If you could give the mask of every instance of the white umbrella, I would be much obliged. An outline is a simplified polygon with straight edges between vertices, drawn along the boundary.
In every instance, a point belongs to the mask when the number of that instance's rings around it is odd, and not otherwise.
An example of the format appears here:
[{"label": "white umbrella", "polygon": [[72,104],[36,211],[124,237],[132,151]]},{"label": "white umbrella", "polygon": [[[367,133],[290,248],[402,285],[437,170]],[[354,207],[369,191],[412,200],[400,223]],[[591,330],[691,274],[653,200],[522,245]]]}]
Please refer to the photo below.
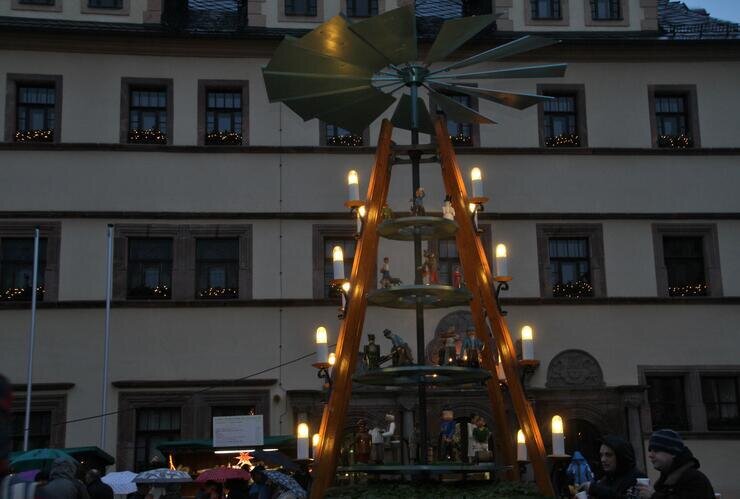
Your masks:
[{"label": "white umbrella", "polygon": [[136,492],[137,487],[133,480],[137,475],[130,471],[123,471],[119,472],[112,472],[101,477],[101,480],[113,489],[114,494],[127,494]]},{"label": "white umbrella", "polygon": [[192,479],[188,473],[176,470],[171,470],[167,468],[161,468],[142,472],[135,476],[133,481],[136,483],[163,484],[181,483],[192,482]]}]

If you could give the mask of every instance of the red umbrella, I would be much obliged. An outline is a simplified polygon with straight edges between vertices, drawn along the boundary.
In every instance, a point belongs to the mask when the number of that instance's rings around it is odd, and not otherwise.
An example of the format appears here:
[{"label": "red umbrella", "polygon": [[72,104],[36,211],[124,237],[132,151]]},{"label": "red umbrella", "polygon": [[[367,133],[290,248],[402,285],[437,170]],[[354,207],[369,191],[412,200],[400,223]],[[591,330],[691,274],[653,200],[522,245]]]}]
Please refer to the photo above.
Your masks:
[{"label": "red umbrella", "polygon": [[220,467],[206,470],[199,475],[195,481],[198,483],[204,483],[208,481],[224,482],[227,480],[249,480],[251,475],[248,471],[236,468]]}]

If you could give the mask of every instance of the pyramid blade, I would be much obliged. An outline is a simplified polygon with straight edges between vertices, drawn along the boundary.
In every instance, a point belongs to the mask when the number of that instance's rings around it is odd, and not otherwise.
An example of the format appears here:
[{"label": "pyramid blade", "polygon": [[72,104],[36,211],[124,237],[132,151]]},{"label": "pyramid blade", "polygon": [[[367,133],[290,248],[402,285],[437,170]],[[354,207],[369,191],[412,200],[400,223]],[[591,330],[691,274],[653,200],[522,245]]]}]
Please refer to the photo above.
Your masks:
[{"label": "pyramid blade", "polygon": [[364,85],[370,85],[371,79],[366,76],[342,76],[322,74],[278,72],[263,69],[263,77],[267,91],[269,101],[273,102],[291,98],[302,97],[313,94],[339,90],[344,90]]},{"label": "pyramid blade", "polygon": [[[395,127],[410,130],[413,128],[412,119],[412,103],[411,98],[408,94],[404,94],[401,98],[392,116],[391,121]],[[422,98],[417,98],[417,105],[419,132],[430,134],[434,134],[434,128],[426,105]]]},{"label": "pyramid blade", "polygon": [[370,77],[375,72],[365,67],[355,65],[316,52],[299,45],[297,39],[287,36],[278,46],[268,64],[264,69],[275,72],[310,73],[343,76],[353,76]]},{"label": "pyramid blade", "polygon": [[558,40],[547,38],[528,35],[513,41],[488,50],[481,53],[454,63],[438,70],[432,72],[431,74],[436,74],[442,72],[446,72],[458,68],[465,67],[486,61],[497,60],[528,51],[558,43]]},{"label": "pyramid blade", "polygon": [[380,15],[349,25],[349,29],[378,50],[390,63],[397,64],[417,60],[416,22],[412,5],[410,5],[405,7],[397,8]]},{"label": "pyramid blade", "polygon": [[[563,77],[567,68],[567,64],[551,64],[547,65],[530,66],[515,68],[468,73],[449,75],[445,79],[454,79],[466,80],[475,79],[496,79],[519,78],[535,78],[558,77]],[[435,78],[429,79],[434,83]]]},{"label": "pyramid blade", "polygon": [[492,14],[488,15],[475,16],[446,20],[443,24],[427,56],[425,61],[427,65],[443,60],[470,39],[486,27],[495,21],[495,15]]},{"label": "pyramid blade", "polygon": [[389,61],[377,50],[349,29],[349,23],[343,15],[337,15],[303,36],[295,42],[296,46],[367,69],[374,72],[388,65]]},{"label": "pyramid blade", "polygon": [[379,92],[378,94],[372,95],[343,107],[319,113],[315,116],[327,123],[346,129],[358,135],[362,135],[367,127],[374,121],[392,104],[395,99],[392,95]]},{"label": "pyramid blade", "polygon": [[[288,107],[305,120],[313,119],[320,114],[325,113],[342,108],[375,96],[383,93],[372,87],[364,87],[362,88],[335,92],[322,95],[314,95],[303,98],[289,99],[283,101]],[[352,109],[345,111],[350,113]]]},{"label": "pyramid blade", "polygon": [[552,97],[534,94],[527,94],[508,92],[490,89],[445,83],[435,83],[430,87],[436,90],[445,89],[488,100],[503,105],[521,110],[544,101],[554,100]]},{"label": "pyramid blade", "polygon": [[495,122],[487,117],[447,96],[440,93],[430,88],[430,94],[432,97],[432,102],[440,106],[444,112],[448,119],[460,123],[495,124]]}]

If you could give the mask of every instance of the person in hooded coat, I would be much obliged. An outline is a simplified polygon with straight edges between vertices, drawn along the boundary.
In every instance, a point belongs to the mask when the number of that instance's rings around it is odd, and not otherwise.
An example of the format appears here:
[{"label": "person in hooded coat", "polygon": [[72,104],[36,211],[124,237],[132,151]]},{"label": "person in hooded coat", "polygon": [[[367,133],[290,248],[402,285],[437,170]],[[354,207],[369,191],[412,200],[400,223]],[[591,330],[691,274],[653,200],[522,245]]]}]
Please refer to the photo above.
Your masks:
[{"label": "person in hooded coat", "polygon": [[604,475],[599,481],[592,481],[582,485],[581,490],[587,491],[589,498],[604,499],[621,499],[632,497],[637,478],[642,478],[647,476],[637,469],[634,450],[631,444],[619,436],[605,436],[600,447],[600,460]]},{"label": "person in hooded coat", "polygon": [[53,461],[50,473],[49,482],[38,490],[40,497],[47,499],[90,499],[85,485],[75,477],[77,465],[68,459],[58,458]]},{"label": "person in hooded coat", "polygon": [[671,429],[656,430],[649,439],[648,457],[656,470],[660,471],[660,477],[654,486],[646,485],[637,485],[639,497],[649,499],[715,499],[715,493],[709,480],[699,469],[700,463],[685,445],[680,435]]}]

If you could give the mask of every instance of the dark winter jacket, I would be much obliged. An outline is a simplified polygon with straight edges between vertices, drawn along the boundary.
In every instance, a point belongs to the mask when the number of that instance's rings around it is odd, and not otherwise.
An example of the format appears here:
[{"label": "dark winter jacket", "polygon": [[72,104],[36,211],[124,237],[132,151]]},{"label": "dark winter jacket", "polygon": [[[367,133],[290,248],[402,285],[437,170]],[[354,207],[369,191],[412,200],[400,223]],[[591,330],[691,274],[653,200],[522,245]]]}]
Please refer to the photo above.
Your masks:
[{"label": "dark winter jacket", "polygon": [[713,488],[707,477],[698,470],[700,464],[687,447],[683,452],[675,457],[670,469],[661,473],[660,477],[654,486],[655,492],[650,499],[714,499],[715,495]]},{"label": "dark winter jacket", "polygon": [[86,488],[80,481],[75,478],[76,465],[67,459],[57,458],[53,463],[50,474],[50,479],[48,483],[39,489],[39,496],[47,499],[90,499]]},{"label": "dark winter jacket", "polygon": [[602,441],[603,444],[613,450],[616,456],[617,466],[615,471],[607,474],[597,482],[591,482],[588,492],[590,497],[600,499],[621,499],[627,497],[628,492],[636,483],[636,479],[647,476],[636,468],[636,461],[634,451],[632,445],[622,438],[615,436],[606,436]]},{"label": "dark winter jacket", "polygon": [[113,499],[114,495],[113,490],[110,486],[102,482],[100,478],[98,478],[91,482],[87,485],[87,489],[90,499]]}]

